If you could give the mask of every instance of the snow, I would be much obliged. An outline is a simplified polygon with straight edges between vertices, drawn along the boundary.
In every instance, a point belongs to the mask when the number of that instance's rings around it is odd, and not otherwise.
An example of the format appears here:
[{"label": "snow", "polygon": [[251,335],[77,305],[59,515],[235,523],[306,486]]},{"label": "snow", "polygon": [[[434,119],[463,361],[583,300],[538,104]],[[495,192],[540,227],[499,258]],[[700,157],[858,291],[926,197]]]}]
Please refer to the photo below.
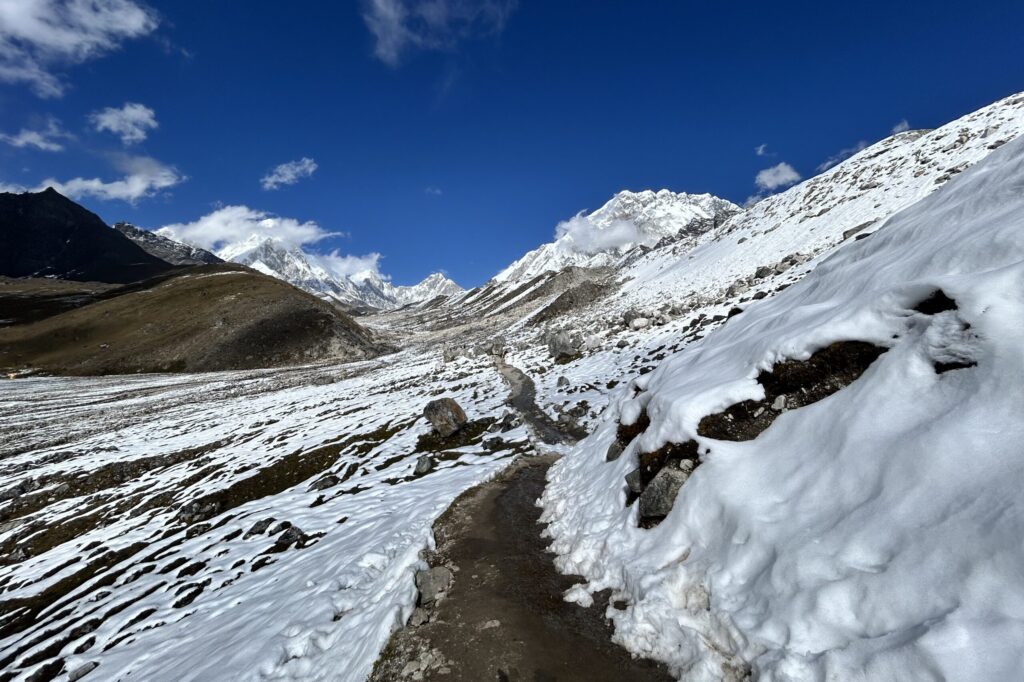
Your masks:
[{"label": "snow", "polygon": [[[102,481],[97,491],[48,503],[27,517],[54,529],[99,511],[106,520],[89,526],[50,550],[0,568],[5,600],[31,597],[72,574],[104,552],[144,546],[88,581],[67,600],[70,610],[48,609],[24,631],[0,639],[0,657],[17,654],[5,667],[23,680],[40,666],[19,663],[52,645],[69,672],[96,662],[98,679],[193,680],[236,679],[328,680],[365,678],[393,628],[405,622],[415,603],[414,571],[423,565],[418,553],[432,544],[431,524],[460,492],[498,473],[516,455],[532,452],[523,427],[440,457],[435,471],[413,478],[417,437],[430,427],[419,416],[425,403],[440,393],[457,399],[472,419],[500,415],[507,388],[488,361],[464,359],[439,368],[437,355],[421,348],[371,362],[278,370],[201,375],[88,378],[26,378],[9,382],[0,398],[4,488],[34,477],[46,491],[67,480]],[[254,477],[260,470],[297,453],[311,453],[335,443],[346,443],[329,472],[353,477],[323,491],[307,489],[322,473],[217,513],[191,538],[176,516],[187,502]],[[266,555],[274,540],[266,535],[243,537],[256,521],[270,517],[291,523],[317,540],[308,547]],[[185,453],[198,447],[201,454],[103,484],[104,467],[130,465],[152,457]],[[22,529],[17,522],[0,530],[0,543],[5,543]],[[205,586],[191,604],[178,604],[197,585]],[[265,555],[274,563],[255,568]],[[183,568],[203,564],[189,576]]]},{"label": "snow", "polygon": [[[543,501],[559,569],[586,577],[588,591],[610,588],[630,603],[626,611],[609,610],[617,640],[634,652],[667,661],[687,680],[740,679],[747,663],[761,680],[1013,679],[1024,666],[1024,550],[1019,540],[1024,529],[1024,461],[1020,460],[1024,327],[1024,141],[1017,138],[918,203],[890,218],[869,239],[848,243],[797,284],[761,302],[618,391],[596,432],[553,468]],[[855,383],[819,402],[781,415],[757,440],[725,443],[696,435],[698,420],[740,400],[763,396],[755,375],[783,358],[803,359],[833,340],[866,340],[889,348]],[[637,529],[634,507],[625,507],[623,476],[636,465],[636,452],[696,438],[704,455],[666,519],[652,530]],[[643,406],[652,424],[615,463],[603,461],[618,418],[632,418]],[[928,316],[909,309],[938,287],[955,300],[959,309]],[[932,363],[953,357],[970,357],[978,366],[937,374]]]}]

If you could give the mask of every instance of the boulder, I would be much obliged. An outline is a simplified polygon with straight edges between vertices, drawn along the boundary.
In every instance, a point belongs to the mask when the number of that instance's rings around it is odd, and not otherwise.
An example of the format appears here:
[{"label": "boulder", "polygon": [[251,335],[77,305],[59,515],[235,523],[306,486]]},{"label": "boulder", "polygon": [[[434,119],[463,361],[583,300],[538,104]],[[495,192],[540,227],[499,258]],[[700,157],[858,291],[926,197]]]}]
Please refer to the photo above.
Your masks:
[{"label": "boulder", "polygon": [[419,605],[428,607],[434,604],[446,593],[450,586],[452,578],[452,572],[445,566],[436,566],[426,570],[421,570],[416,573],[415,583],[419,593]]},{"label": "boulder", "polygon": [[570,386],[570,381],[566,376],[562,375],[558,377],[556,384],[558,388],[566,388]]},{"label": "boulder", "polygon": [[770,276],[775,272],[774,267],[768,266],[761,266],[756,269],[755,274],[756,279],[762,279]]},{"label": "boulder", "polygon": [[443,398],[429,402],[424,409],[424,415],[432,425],[435,432],[445,438],[455,433],[467,423],[467,418],[464,412],[457,402],[450,398]]},{"label": "boulder", "polygon": [[641,330],[647,328],[650,324],[650,319],[643,317],[639,317],[634,319],[630,323],[630,328],[634,330]]},{"label": "boulder", "polygon": [[329,474],[313,482],[309,487],[309,491],[320,491],[334,486],[341,482],[340,481],[339,477],[333,474]]},{"label": "boulder", "polygon": [[695,464],[692,460],[682,460],[677,464],[671,463],[662,468],[641,494],[639,500],[639,512],[641,517],[648,518],[659,518],[667,516],[671,510],[678,492],[693,471]]},{"label": "boulder", "polygon": [[617,437],[610,444],[606,453],[606,462],[611,462],[617,460],[621,455],[626,447]]},{"label": "boulder", "polygon": [[433,458],[428,455],[422,455],[417,459],[414,471],[414,475],[421,476],[431,472],[435,467],[435,462]]},{"label": "boulder", "polygon": [[643,487],[641,473],[641,469],[637,468],[626,474],[625,479],[628,489],[636,495],[640,495],[643,491]]},{"label": "boulder", "polygon": [[553,360],[557,363],[566,363],[580,356],[581,352],[581,340],[576,336],[571,336],[567,331],[559,331],[549,335],[547,343],[549,352]]}]

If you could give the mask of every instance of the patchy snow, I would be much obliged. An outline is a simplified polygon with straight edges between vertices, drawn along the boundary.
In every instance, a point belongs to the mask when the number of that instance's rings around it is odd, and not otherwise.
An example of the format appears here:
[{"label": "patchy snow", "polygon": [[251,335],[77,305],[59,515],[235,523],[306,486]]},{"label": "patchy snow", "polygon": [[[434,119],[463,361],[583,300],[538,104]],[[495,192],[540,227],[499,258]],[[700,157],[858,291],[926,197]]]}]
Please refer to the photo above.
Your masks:
[{"label": "patchy snow", "polygon": [[[868,239],[849,243],[784,293],[751,304],[745,313],[667,360],[656,370],[619,389],[598,430],[553,468],[543,501],[559,569],[587,577],[589,591],[611,588],[630,603],[625,612],[609,609],[618,641],[635,652],[668,661],[685,680],[741,679],[746,664],[763,680],[1014,679],[1024,666],[1024,551],[1020,541],[1024,528],[1024,462],[1018,455],[1024,432],[1024,354],[1024,139],[1016,139],[908,209],[891,218]],[[817,403],[787,412],[752,442],[726,442],[697,436],[697,421],[738,401],[763,396],[756,374],[787,358],[802,359],[835,340],[866,340],[889,348],[855,383]],[[671,514],[653,530],[637,529],[636,507],[627,507],[623,476],[636,466],[636,453],[691,438],[700,443],[703,461],[680,491]],[[633,419],[644,407],[652,423],[616,462],[604,462],[618,419]],[[910,309],[938,287],[955,300],[958,309],[927,316]],[[932,365],[954,357],[974,360],[978,366],[938,374]]]}]

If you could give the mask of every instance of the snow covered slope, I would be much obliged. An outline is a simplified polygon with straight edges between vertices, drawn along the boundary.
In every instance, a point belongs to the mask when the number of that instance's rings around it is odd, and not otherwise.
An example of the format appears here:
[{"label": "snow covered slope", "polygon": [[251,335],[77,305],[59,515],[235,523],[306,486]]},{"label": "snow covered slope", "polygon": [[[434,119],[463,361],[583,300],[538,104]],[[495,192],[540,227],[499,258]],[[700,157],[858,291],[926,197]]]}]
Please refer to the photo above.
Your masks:
[{"label": "snow covered slope", "polygon": [[149,254],[174,265],[196,265],[221,263],[222,259],[211,253],[201,248],[185,244],[148,230],[141,229],[129,223],[123,222],[114,223],[113,228],[134,242]]},{"label": "snow covered slope", "polygon": [[[666,660],[687,680],[742,679],[748,667],[762,680],[1015,680],[1024,666],[1024,548],[1024,463],[1018,452],[1024,433],[1024,354],[1024,139],[1016,139],[962,174],[936,182],[942,188],[889,219],[867,239],[849,243],[776,297],[751,303],[745,312],[617,391],[597,431],[554,468],[543,502],[560,569],[587,577],[589,590],[611,589],[629,604],[624,611],[609,609],[618,640],[636,652]],[[967,118],[959,131],[886,141],[882,149],[902,148],[885,175],[860,176],[858,185],[882,185],[840,194],[867,159],[863,153],[821,178],[738,219],[728,235],[780,239],[788,232],[771,217],[785,207],[806,206],[804,229],[823,225],[820,209],[851,222],[870,220],[887,188],[894,201],[910,201],[931,191],[913,179],[950,173],[945,156],[959,148],[958,163],[968,164],[1011,135],[1006,121],[1020,118],[1018,102]],[[739,401],[765,396],[756,376],[784,359],[802,360],[835,341],[867,341],[887,349],[857,381],[818,402],[784,412],[754,440],[731,442],[698,434],[699,421]],[[653,529],[637,528],[637,505],[626,506],[624,475],[637,466],[637,453],[696,440],[702,461],[682,487],[667,518]],[[643,410],[651,422],[615,462],[604,456],[620,422],[631,423]],[[913,309],[939,289],[956,303],[919,313]],[[710,275],[684,260],[679,268],[696,267],[690,281],[710,281]],[[877,189],[877,200],[860,200]]]},{"label": "snow covered slope", "polygon": [[255,235],[245,241],[227,246],[217,253],[220,258],[249,266],[266,274],[286,281],[303,290],[353,306],[367,306],[380,309],[389,309],[433,299],[438,296],[449,296],[463,291],[456,283],[439,273],[432,274],[414,286],[396,286],[373,272],[345,275],[334,272],[325,260],[298,247],[289,247],[275,238]]},{"label": "snow covered slope", "polygon": [[647,190],[640,192],[621,191],[603,206],[589,215],[580,214],[558,226],[556,240],[531,251],[494,277],[497,282],[516,282],[529,279],[547,271],[557,271],[569,266],[596,267],[615,264],[623,254],[637,246],[653,246],[664,239],[672,239],[684,232],[695,234],[710,229],[730,215],[740,210],[738,206],[709,194],[700,195]]}]

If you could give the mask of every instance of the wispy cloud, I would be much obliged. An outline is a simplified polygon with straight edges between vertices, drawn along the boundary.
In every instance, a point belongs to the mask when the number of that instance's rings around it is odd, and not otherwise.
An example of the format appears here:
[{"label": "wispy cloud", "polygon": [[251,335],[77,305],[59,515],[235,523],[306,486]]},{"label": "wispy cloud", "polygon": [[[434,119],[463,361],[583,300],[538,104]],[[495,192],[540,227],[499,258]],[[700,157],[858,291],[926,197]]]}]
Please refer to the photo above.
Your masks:
[{"label": "wispy cloud", "polygon": [[299,247],[317,242],[325,238],[343,234],[326,230],[314,221],[302,221],[292,218],[282,217],[243,205],[222,206],[192,222],[169,224],[156,231],[171,238],[211,250],[220,250],[237,245],[253,237],[274,238],[289,247]]},{"label": "wispy cloud", "polygon": [[758,188],[763,191],[773,191],[780,188],[789,186],[801,180],[800,174],[789,164],[785,162],[780,162],[779,164],[762,170],[758,172],[755,178],[755,183]]},{"label": "wispy cloud", "polygon": [[127,102],[121,108],[108,107],[90,114],[89,119],[96,131],[106,131],[118,136],[125,145],[137,144],[145,140],[151,130],[155,130],[159,125],[156,119],[154,110],[142,104]]},{"label": "wispy cloud", "polygon": [[69,133],[62,129],[58,120],[50,116],[44,127],[33,129],[22,128],[16,135],[0,133],[0,141],[18,148],[34,148],[42,151],[55,152],[61,151],[65,148],[59,140],[72,137]]},{"label": "wispy cloud", "polygon": [[433,196],[442,196],[443,192],[441,188],[434,186],[427,186],[424,191],[426,195]]},{"label": "wispy cloud", "polygon": [[282,186],[295,185],[300,179],[312,176],[319,166],[312,158],[304,157],[298,160],[284,163],[277,166],[261,179],[261,185],[264,190],[276,190]]},{"label": "wispy cloud", "polygon": [[865,141],[859,141],[856,145],[841,150],[836,154],[830,157],[816,167],[817,171],[822,172],[836,165],[866,148],[869,144]]},{"label": "wispy cloud", "polygon": [[763,143],[754,148],[754,150],[756,155],[760,157],[769,156],[774,156],[774,154],[767,152],[767,143]]},{"label": "wispy cloud", "polygon": [[604,251],[611,251],[640,243],[652,244],[656,240],[644,234],[633,222],[625,220],[617,220],[607,225],[598,225],[581,212],[572,218],[561,222],[556,226],[555,237],[561,248],[575,253],[592,254]]},{"label": "wispy cloud", "polygon": [[398,66],[406,53],[412,50],[450,51],[455,49],[461,41],[499,35],[517,4],[516,0],[364,0],[363,19],[376,40],[374,55],[392,67]]},{"label": "wispy cloud", "polygon": [[109,182],[98,178],[88,178],[78,177],[63,181],[48,177],[32,188],[20,185],[3,185],[4,190],[14,192],[37,191],[52,187],[62,194],[75,199],[91,197],[103,200],[119,200],[132,203],[144,198],[153,196],[188,179],[174,168],[149,157],[121,155],[114,158],[114,166],[125,175],[120,178]]},{"label": "wispy cloud", "polygon": [[0,82],[28,84],[40,98],[60,97],[66,88],[56,71],[67,66],[87,61],[119,48],[124,41],[149,34],[157,27],[158,18],[155,12],[131,0],[2,0],[0,4]]},{"label": "wispy cloud", "polygon": [[898,134],[906,131],[910,129],[909,122],[904,118],[892,127],[891,134]]}]

